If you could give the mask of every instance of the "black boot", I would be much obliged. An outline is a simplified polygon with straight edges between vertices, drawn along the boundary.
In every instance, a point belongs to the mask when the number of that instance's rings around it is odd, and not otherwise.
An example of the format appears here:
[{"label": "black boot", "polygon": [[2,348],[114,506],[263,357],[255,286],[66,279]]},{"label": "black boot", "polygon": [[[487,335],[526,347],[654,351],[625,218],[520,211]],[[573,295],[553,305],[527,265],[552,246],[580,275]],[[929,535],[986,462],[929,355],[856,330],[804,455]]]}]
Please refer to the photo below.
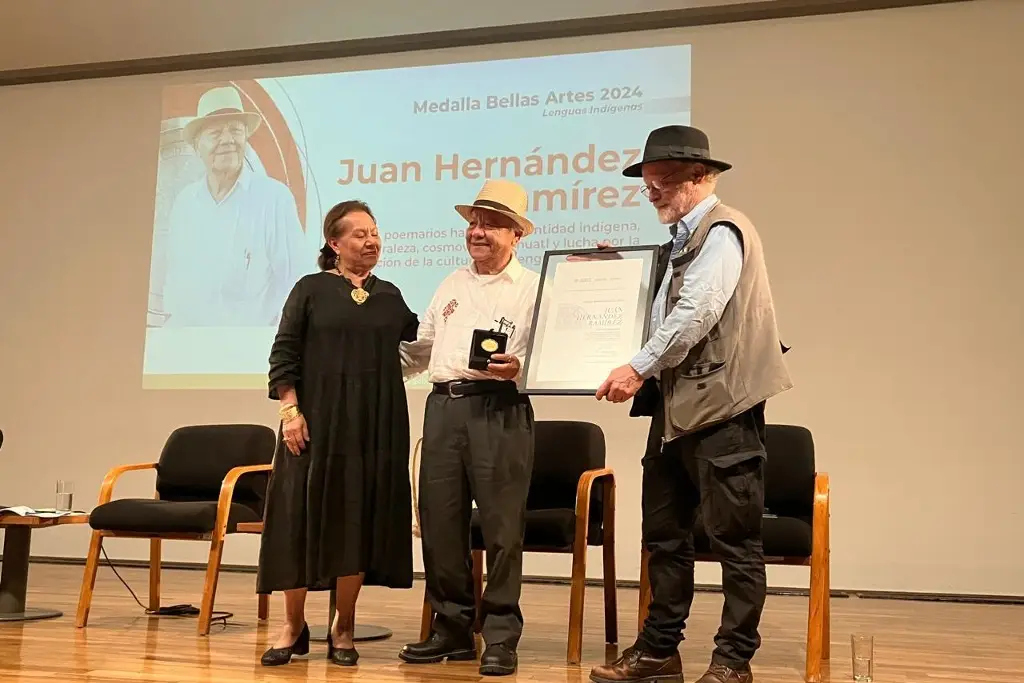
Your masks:
[{"label": "black boot", "polygon": [[487,646],[481,657],[479,671],[481,675],[499,676],[515,674],[517,668],[517,652],[511,647],[503,643],[498,643]]},{"label": "black boot", "polygon": [[407,645],[400,651],[399,656],[404,662],[418,664],[438,663],[446,659],[450,661],[470,661],[476,659],[476,648],[472,637],[457,639],[446,638],[437,633],[433,633],[427,640]]}]

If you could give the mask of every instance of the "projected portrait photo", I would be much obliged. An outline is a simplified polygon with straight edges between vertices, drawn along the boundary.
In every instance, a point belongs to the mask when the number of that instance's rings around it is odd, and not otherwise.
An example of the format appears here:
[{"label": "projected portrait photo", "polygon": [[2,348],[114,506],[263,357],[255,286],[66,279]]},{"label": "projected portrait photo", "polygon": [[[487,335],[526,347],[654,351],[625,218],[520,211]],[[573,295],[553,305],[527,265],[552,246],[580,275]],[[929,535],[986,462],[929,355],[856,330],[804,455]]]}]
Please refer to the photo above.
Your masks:
[{"label": "projected portrait photo", "polygon": [[170,89],[165,93],[158,178],[151,288],[147,324],[151,327],[275,327],[284,301],[295,281],[312,268],[314,257],[304,236],[306,189],[294,142],[283,119],[267,121],[276,108],[257,83],[214,84]]}]

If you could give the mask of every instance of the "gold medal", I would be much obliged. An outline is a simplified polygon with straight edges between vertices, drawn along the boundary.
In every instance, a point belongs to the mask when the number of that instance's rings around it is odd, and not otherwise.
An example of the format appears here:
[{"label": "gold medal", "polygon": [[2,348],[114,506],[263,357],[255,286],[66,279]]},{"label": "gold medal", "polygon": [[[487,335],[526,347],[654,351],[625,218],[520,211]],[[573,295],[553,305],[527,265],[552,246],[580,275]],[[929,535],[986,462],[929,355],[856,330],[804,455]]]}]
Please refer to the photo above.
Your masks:
[{"label": "gold medal", "polygon": [[489,353],[492,353],[498,349],[498,343],[493,339],[489,338],[483,340],[480,345],[483,350]]},{"label": "gold medal", "polygon": [[352,298],[358,305],[362,305],[368,298],[368,293],[362,287],[358,287],[353,289],[351,293]]}]

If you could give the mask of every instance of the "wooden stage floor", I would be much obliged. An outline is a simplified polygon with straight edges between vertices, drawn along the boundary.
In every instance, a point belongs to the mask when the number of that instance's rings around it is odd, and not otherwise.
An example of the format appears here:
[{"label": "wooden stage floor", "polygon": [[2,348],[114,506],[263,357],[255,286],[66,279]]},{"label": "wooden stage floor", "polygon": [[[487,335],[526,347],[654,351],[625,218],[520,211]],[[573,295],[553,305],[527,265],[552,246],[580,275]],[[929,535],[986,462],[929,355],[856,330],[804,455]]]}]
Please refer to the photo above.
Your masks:
[{"label": "wooden stage floor", "polygon": [[[395,632],[390,640],[359,644],[360,665],[352,670],[327,664],[324,643],[315,643],[309,659],[271,670],[259,666],[258,658],[277,633],[283,603],[277,595],[272,599],[269,623],[257,625],[253,574],[223,573],[216,608],[234,613],[227,626],[215,624],[209,637],[196,636],[194,617],[147,617],[107,566],[101,566],[88,628],[75,630],[73,620],[82,567],[33,564],[30,577],[29,605],[64,610],[64,618],[38,622],[0,623],[0,680],[4,683],[37,683],[44,680],[122,683],[132,680],[165,683],[226,683],[257,680],[280,681],[481,681],[474,663],[409,666],[395,656],[403,643],[417,638],[423,583],[408,591],[364,589],[357,621],[388,626]],[[1024,679],[1024,606],[1009,606],[850,599],[833,600],[831,681],[851,681],[849,633],[862,630],[876,636],[876,683],[1021,683]],[[564,663],[569,587],[527,584],[522,601],[526,623],[517,677],[486,679],[574,683],[588,681],[590,667],[616,654],[604,645],[601,589],[588,589],[582,667],[569,667]],[[763,645],[753,665],[757,683],[797,683],[803,679],[806,598],[769,596],[762,628]],[[687,681],[697,680],[707,663],[722,601],[719,594],[698,593],[682,651]],[[162,604],[199,603],[204,574],[196,571],[164,570]],[[623,588],[619,593],[619,625],[623,649],[633,641],[637,591]],[[144,603],[148,583],[145,570],[118,569]],[[308,615],[313,626],[326,624],[326,595],[311,596]]]}]

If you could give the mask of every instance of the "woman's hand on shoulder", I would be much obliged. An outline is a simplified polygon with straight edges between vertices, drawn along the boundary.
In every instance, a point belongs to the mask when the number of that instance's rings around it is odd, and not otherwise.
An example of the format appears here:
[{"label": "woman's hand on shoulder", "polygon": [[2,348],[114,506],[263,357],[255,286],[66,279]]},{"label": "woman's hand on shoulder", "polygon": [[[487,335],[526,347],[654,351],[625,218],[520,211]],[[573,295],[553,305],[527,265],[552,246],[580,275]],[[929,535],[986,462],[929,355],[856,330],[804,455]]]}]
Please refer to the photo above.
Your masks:
[{"label": "woman's hand on shoulder", "polygon": [[309,441],[309,435],[307,425],[303,415],[300,414],[282,425],[283,440],[286,446],[291,453],[296,456],[300,455]]}]

